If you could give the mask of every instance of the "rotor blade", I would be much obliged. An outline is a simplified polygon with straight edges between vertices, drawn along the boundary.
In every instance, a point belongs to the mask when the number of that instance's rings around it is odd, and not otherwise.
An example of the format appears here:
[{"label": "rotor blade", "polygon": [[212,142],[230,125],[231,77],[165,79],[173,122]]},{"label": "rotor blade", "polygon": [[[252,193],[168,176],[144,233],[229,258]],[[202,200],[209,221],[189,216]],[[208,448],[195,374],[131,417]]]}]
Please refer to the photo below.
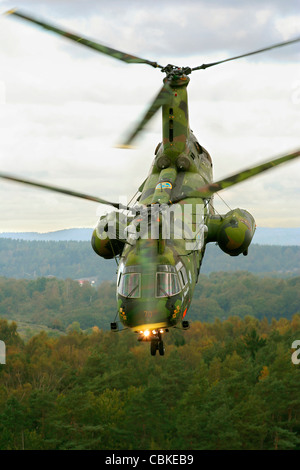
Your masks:
[{"label": "rotor blade", "polygon": [[226,178],[216,182],[207,184],[202,187],[195,190],[189,195],[185,195],[177,200],[172,202],[177,202],[180,200],[192,197],[198,197],[203,198],[212,196],[215,193],[231,186],[235,185],[261,173],[274,167],[294,159],[300,156],[300,150],[297,150],[296,152],[279,157],[266,162],[254,167],[245,170]]},{"label": "rotor blade", "polygon": [[148,122],[156,113],[163,105],[168,103],[173,95],[172,89],[166,80],[164,84],[160,90],[158,94],[154,99],[151,104],[134,129],[123,144],[116,145],[116,147],[121,148],[131,148],[131,143]]},{"label": "rotor blade", "polygon": [[223,63],[245,57],[257,54],[266,51],[276,48],[284,46],[295,43],[299,41],[300,41],[300,37],[299,37],[292,40],[280,43],[264,48],[247,53],[216,62],[205,64],[203,64],[197,67],[190,69],[193,71],[203,69],[217,65]]},{"label": "rotor blade", "polygon": [[116,59],[123,61],[127,63],[141,63],[150,65],[156,68],[163,68],[155,62],[149,61],[145,59],[116,50],[98,43],[86,38],[78,36],[72,33],[61,29],[55,26],[20,12],[19,10],[14,9],[6,12],[5,15],[12,15],[17,17],[31,22],[45,29],[53,32],[85,46],[102,53],[113,57]]},{"label": "rotor blade", "polygon": [[129,210],[130,208],[121,204],[109,201],[82,193],[50,185],[36,182],[31,180],[29,180],[4,173],[0,172],[0,178],[10,181],[19,183],[56,192],[67,195],[83,199],[96,202],[101,204],[113,206],[117,209],[122,209]]}]

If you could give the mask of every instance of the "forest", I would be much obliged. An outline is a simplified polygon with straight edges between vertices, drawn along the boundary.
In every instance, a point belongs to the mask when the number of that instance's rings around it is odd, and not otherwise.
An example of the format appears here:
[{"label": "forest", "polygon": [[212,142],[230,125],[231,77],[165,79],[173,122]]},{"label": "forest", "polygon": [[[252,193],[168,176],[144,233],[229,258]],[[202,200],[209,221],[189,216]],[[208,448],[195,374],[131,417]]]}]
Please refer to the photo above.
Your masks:
[{"label": "forest", "polygon": [[0,366],[0,449],[33,450],[57,449],[130,450],[284,450],[300,450],[300,366],[291,362],[292,342],[300,337],[300,314],[289,319],[269,320],[246,316],[242,319],[234,316],[222,321],[216,319],[211,323],[196,321],[188,331],[174,329],[165,335],[166,356],[149,356],[149,344],[138,343],[135,334],[128,331],[113,333],[94,327],[89,333],[73,330],[54,338],[42,332],[25,342],[18,333],[16,323],[0,319],[0,336],[7,346],[7,364]]},{"label": "forest", "polygon": [[[0,263],[0,340],[6,344],[6,364],[0,364],[0,450],[264,450],[300,450],[300,365],[292,362],[293,342],[300,339],[300,277],[297,273],[299,247],[272,247],[268,250],[256,251],[253,263],[256,273],[224,267],[224,272],[203,272],[200,276],[187,317],[191,325],[189,330],[171,329],[165,336],[165,356],[150,356],[149,344],[137,342],[137,336],[130,331],[110,332],[109,327],[116,314],[115,264],[104,264],[91,250],[88,242],[21,242],[2,240]],[[97,274],[95,261],[101,267],[97,284],[81,284],[76,279]],[[206,258],[214,271],[215,258],[211,250]]]},{"label": "forest", "polygon": [[[108,329],[116,314],[116,288],[114,282],[105,281],[98,286],[93,286],[88,283],[83,285],[72,279],[40,278],[33,280],[0,278],[0,318],[18,322],[27,338],[38,331],[37,327],[48,328],[54,333],[64,332],[75,323],[84,331],[95,326],[104,330]],[[241,318],[250,315],[260,320],[265,318],[269,321],[283,317],[291,320],[293,315],[300,312],[300,277],[293,277],[285,279],[269,277],[263,277],[242,271],[235,272],[213,273],[209,275],[201,274],[195,289],[194,296],[186,318],[191,321],[213,322],[217,318],[224,320],[231,316],[237,316]]]}]

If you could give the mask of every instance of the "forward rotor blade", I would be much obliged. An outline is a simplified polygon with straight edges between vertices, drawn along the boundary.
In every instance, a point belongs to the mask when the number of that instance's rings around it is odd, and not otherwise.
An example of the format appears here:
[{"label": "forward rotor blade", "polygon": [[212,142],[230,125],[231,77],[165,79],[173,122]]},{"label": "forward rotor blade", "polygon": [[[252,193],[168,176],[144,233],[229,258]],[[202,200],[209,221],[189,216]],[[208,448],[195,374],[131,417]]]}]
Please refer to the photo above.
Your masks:
[{"label": "forward rotor blade", "polygon": [[245,170],[226,178],[216,182],[208,184],[194,191],[189,195],[185,195],[176,201],[172,201],[173,203],[178,201],[184,199],[191,197],[198,197],[203,198],[212,196],[215,193],[244,181],[257,175],[274,167],[294,159],[300,156],[300,150],[296,151],[296,152],[280,157],[271,160],[254,167]]},{"label": "forward rotor blade", "polygon": [[170,100],[173,94],[172,90],[167,81],[166,80],[163,86],[147,110],[134,129],[130,134],[124,143],[116,146],[116,147],[121,148],[131,148],[131,143],[148,122],[164,104],[167,104]]},{"label": "forward rotor blade", "polygon": [[40,26],[45,29],[53,32],[92,49],[102,53],[113,57],[116,59],[123,61],[127,63],[141,63],[150,65],[156,68],[163,68],[155,62],[149,61],[145,59],[137,57],[103,45],[86,38],[78,36],[77,35],[59,28],[55,26],[28,15],[26,15],[17,10],[10,10],[5,13],[7,15],[12,15],[21,19],[26,20]]},{"label": "forward rotor blade", "polygon": [[93,196],[63,188],[41,183],[26,179],[17,177],[16,176],[3,173],[0,172],[0,178],[10,181],[32,186],[35,187],[67,195],[87,200],[96,202],[101,204],[108,205],[112,206],[117,209],[122,209],[129,210],[130,208],[119,203],[116,203],[109,201]]},{"label": "forward rotor blade", "polygon": [[203,64],[197,67],[190,69],[193,71],[203,69],[217,65],[223,63],[235,60],[241,58],[257,54],[266,51],[276,48],[292,44],[297,42],[300,41],[300,37],[299,37],[292,40],[280,43],[264,48],[247,53],[216,62],[205,64]]}]

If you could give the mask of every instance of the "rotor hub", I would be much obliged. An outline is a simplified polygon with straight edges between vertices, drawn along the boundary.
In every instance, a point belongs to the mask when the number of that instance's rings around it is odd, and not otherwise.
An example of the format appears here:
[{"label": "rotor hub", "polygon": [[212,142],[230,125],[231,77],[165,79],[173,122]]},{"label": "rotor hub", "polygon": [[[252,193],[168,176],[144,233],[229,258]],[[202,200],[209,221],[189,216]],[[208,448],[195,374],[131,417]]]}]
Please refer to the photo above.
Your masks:
[{"label": "rotor hub", "polygon": [[161,69],[162,72],[167,74],[165,80],[167,80],[172,83],[176,82],[176,84],[185,84],[189,82],[189,77],[188,79],[187,75],[191,74],[192,70],[190,67],[180,67],[170,64],[167,65],[167,66]]}]

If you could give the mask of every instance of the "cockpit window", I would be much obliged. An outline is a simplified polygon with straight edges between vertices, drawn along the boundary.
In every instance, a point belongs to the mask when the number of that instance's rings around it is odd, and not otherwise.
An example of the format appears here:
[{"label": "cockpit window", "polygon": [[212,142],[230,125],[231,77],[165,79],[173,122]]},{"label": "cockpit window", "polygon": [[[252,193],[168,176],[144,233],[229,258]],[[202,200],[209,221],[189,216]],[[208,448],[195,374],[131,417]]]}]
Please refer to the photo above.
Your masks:
[{"label": "cockpit window", "polygon": [[141,274],[139,273],[127,273],[129,274],[124,274],[121,276],[120,283],[118,289],[119,294],[125,297],[132,298],[139,298],[141,295]]},{"label": "cockpit window", "polygon": [[188,280],[185,268],[183,267],[185,266],[182,266],[179,272],[182,282],[182,285],[185,286],[187,284]]},{"label": "cockpit window", "polygon": [[180,292],[180,287],[178,278],[177,274],[162,272],[158,272],[156,275],[156,297],[167,297],[172,296]]}]

